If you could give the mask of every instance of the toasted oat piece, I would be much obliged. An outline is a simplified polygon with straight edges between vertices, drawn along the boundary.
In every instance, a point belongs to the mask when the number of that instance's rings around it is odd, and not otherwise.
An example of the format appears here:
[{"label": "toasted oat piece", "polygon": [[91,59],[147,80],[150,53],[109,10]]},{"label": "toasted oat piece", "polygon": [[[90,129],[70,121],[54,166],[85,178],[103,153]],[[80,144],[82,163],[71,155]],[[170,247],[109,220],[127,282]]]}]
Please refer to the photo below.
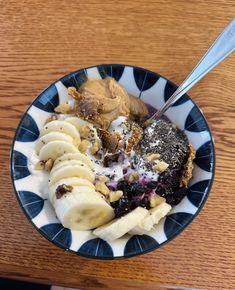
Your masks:
[{"label": "toasted oat piece", "polygon": [[152,169],[160,172],[164,172],[169,166],[169,164],[163,161],[160,161],[159,163],[152,166]]},{"label": "toasted oat piece", "polygon": [[110,191],[109,194],[109,201],[112,202],[118,201],[123,195],[123,191],[119,190],[117,191]]},{"label": "toasted oat piece", "polygon": [[106,196],[108,196],[110,192],[110,191],[106,184],[104,183],[106,182],[101,181],[97,181],[95,185],[97,191],[105,195]]},{"label": "toasted oat piece", "polygon": [[147,161],[151,161],[158,160],[160,158],[160,154],[156,153],[148,153],[145,157],[145,158]]},{"label": "toasted oat piece", "polygon": [[189,154],[187,162],[185,166],[185,168],[183,174],[181,178],[180,185],[180,187],[187,187],[188,185],[189,180],[192,178],[193,165],[193,161],[195,158],[195,150],[191,143],[188,146]]}]

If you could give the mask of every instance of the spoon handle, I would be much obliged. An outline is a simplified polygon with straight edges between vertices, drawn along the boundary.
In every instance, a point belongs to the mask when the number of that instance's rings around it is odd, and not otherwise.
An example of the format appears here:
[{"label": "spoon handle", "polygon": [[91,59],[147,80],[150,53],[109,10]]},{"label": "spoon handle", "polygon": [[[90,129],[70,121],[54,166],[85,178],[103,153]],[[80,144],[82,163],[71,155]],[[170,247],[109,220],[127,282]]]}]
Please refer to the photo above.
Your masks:
[{"label": "spoon handle", "polygon": [[235,20],[234,18],[218,37],[213,44],[199,62],[193,70],[167,101],[163,107],[157,112],[152,116],[151,116],[149,120],[160,118],[169,107],[183,95],[195,84],[204,76],[217,65],[225,58],[234,51],[235,47]]}]

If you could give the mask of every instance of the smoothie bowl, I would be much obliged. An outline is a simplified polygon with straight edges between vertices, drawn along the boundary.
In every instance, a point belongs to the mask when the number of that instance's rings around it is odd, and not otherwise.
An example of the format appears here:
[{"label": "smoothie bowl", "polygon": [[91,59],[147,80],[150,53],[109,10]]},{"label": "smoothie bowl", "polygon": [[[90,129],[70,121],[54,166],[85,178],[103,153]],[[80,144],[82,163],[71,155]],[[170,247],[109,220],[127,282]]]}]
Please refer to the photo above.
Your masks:
[{"label": "smoothie bowl", "polygon": [[13,183],[17,198],[27,217],[40,233],[49,240],[64,249],[86,257],[109,259],[135,256],[154,250],[175,237],[193,220],[203,206],[212,185],[215,165],[215,156],[213,140],[205,118],[195,103],[186,94],[169,109],[164,117],[145,127],[143,122],[163,105],[176,88],[174,84],[158,74],[141,68],[115,64],[113,65],[101,65],[82,69],[65,76],[51,85],[34,100],[20,121],[13,143],[11,157],[11,171]]}]

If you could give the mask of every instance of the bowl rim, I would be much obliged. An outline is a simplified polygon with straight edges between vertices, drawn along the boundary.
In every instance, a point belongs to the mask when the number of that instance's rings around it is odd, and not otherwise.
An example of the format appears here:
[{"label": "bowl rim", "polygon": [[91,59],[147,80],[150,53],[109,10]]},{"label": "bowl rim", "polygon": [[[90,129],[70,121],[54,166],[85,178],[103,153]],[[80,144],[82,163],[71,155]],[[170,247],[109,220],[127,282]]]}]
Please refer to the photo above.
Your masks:
[{"label": "bowl rim", "polygon": [[64,75],[58,79],[54,81],[44,89],[38,93],[36,97],[33,99],[26,110],[22,115],[16,129],[12,142],[10,150],[9,171],[10,171],[11,181],[17,201],[26,217],[33,226],[45,239],[67,252],[73,253],[79,256],[91,259],[102,260],[117,260],[130,258],[146,254],[164,246],[174,239],[179,235],[191,224],[201,211],[205,204],[207,200],[211,190],[214,182],[216,163],[216,159],[215,144],[213,136],[211,130],[205,117],[201,109],[189,95],[185,94],[194,105],[199,109],[206,126],[206,130],[207,130],[210,136],[210,140],[212,145],[212,154],[213,158],[211,176],[208,188],[203,200],[200,205],[197,209],[196,213],[191,216],[181,229],[177,231],[169,238],[168,238],[163,242],[147,250],[140,252],[127,255],[108,257],[97,256],[80,253],[79,249],[76,251],[66,248],[59,243],[55,241],[50,239],[44,232],[33,223],[26,210],[23,206],[19,196],[16,189],[15,182],[13,175],[13,165],[14,161],[13,158],[15,141],[20,129],[21,124],[30,108],[32,107],[34,102],[47,90],[61,80],[79,72],[88,69],[101,67],[108,66],[121,66],[133,68],[145,71],[154,74],[156,77],[165,79],[167,81],[173,86],[177,88],[178,86],[173,82],[160,74],[143,67],[135,66],[130,64],[106,63],[104,64],[99,64],[86,67],[73,71]]}]

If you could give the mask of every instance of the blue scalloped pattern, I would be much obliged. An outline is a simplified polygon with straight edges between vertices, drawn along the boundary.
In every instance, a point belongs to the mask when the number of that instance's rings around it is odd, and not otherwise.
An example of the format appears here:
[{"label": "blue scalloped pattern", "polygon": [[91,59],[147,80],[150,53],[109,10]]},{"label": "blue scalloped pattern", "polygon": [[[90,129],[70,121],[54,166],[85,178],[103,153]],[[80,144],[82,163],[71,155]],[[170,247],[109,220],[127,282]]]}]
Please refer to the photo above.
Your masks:
[{"label": "blue scalloped pattern", "polygon": [[64,86],[68,88],[69,87],[75,87],[76,89],[80,89],[79,88],[82,84],[83,83],[87,80],[87,76],[84,70],[80,70],[82,71],[78,71],[68,76],[63,77],[61,80],[61,81],[64,85]]},{"label": "blue scalloped pattern", "polygon": [[56,223],[52,223],[54,224],[48,224],[40,228],[48,238],[53,241],[65,248],[67,249],[71,246],[72,238],[71,232],[69,229],[65,228],[60,224]]},{"label": "blue scalloped pattern", "polygon": [[26,177],[30,175],[30,171],[28,170],[27,161],[27,157],[20,152],[14,150],[13,155],[13,175],[14,180],[17,180]]},{"label": "blue scalloped pattern", "polygon": [[43,209],[44,203],[44,199],[43,199],[35,193],[27,191],[18,191],[18,195],[23,207],[24,207],[27,213],[31,219],[32,219],[38,215],[41,211]]},{"label": "blue scalloped pattern", "polygon": [[189,193],[188,191],[187,197],[194,206],[199,207],[202,201],[204,196],[207,191],[209,186],[210,180],[202,180],[193,185],[189,188]]},{"label": "blue scalloped pattern", "polygon": [[[167,81],[164,91],[164,98],[165,102],[168,100],[175,91],[177,88],[177,86],[176,86],[170,82],[168,81]],[[185,93],[181,98],[172,105],[172,107],[180,105],[188,101],[189,99],[189,98]]]},{"label": "blue scalloped pattern", "polygon": [[80,248],[79,247],[78,253],[85,255],[98,257],[107,258],[112,258],[113,256],[113,251],[110,245],[105,241],[101,239],[97,238],[85,242]]},{"label": "blue scalloped pattern", "polygon": [[167,216],[164,225],[164,229],[167,239],[169,239],[172,237],[183,228],[184,228],[186,224],[190,221],[193,215],[188,213],[182,212],[178,212],[180,213],[175,213]]},{"label": "blue scalloped pattern", "polygon": [[189,114],[186,119],[185,124],[185,129],[192,132],[201,132],[207,130],[207,126],[203,116],[202,115],[199,109],[195,106],[191,109],[191,110]]},{"label": "blue scalloped pattern", "polygon": [[16,138],[17,141],[26,142],[30,142],[34,141],[38,138],[39,134],[39,130],[37,125],[35,121],[29,114],[25,114],[25,115],[21,124],[20,125]]},{"label": "blue scalloped pattern", "polygon": [[131,237],[126,244],[124,250],[124,255],[127,256],[136,255],[136,254],[145,252],[151,249],[153,249],[159,246],[159,243],[153,238],[147,235],[136,235],[132,237]]},{"label": "blue scalloped pattern", "polygon": [[119,81],[123,73],[125,66],[121,65],[102,65],[98,67],[98,70],[102,78],[108,77],[112,77],[117,81]]},{"label": "blue scalloped pattern", "polygon": [[54,113],[54,108],[59,105],[59,98],[57,90],[55,86],[56,85],[52,85],[47,89],[37,98],[33,104],[33,105],[42,110],[50,113]]},{"label": "blue scalloped pattern", "polygon": [[196,157],[194,161],[200,168],[208,172],[211,172],[213,167],[213,145],[211,141],[209,141],[207,142],[197,149],[196,153]]}]

